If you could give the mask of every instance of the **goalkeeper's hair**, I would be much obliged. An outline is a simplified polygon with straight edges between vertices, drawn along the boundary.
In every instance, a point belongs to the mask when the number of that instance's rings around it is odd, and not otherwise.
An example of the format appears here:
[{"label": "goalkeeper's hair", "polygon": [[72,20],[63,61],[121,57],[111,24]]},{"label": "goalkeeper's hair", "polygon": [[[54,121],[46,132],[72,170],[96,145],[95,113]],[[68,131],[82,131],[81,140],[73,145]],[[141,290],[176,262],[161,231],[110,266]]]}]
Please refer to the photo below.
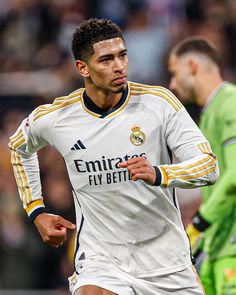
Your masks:
[{"label": "goalkeeper's hair", "polygon": [[185,39],[179,43],[171,50],[170,55],[174,54],[178,57],[182,56],[190,52],[203,54],[213,61],[217,66],[221,67],[221,57],[218,51],[213,43],[212,43],[207,39],[203,37],[199,36],[195,36],[193,37],[189,37]]},{"label": "goalkeeper's hair", "polygon": [[93,44],[101,41],[119,37],[124,40],[122,30],[115,24],[111,20],[103,19],[91,18],[93,19],[86,20],[81,23],[79,27],[76,28],[73,34],[72,38],[71,47],[73,55],[76,60],[80,60],[87,61],[90,56],[94,53]]}]

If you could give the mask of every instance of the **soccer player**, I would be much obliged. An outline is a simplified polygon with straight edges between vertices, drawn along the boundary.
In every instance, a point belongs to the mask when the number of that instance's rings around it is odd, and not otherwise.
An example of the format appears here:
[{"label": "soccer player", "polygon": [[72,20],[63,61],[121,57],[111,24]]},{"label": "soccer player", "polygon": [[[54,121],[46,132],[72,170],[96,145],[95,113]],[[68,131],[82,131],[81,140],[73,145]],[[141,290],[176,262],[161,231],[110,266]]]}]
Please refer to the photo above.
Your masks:
[{"label": "soccer player", "polygon": [[[77,234],[74,259],[75,272],[69,279],[71,293],[75,295],[107,295],[111,294],[128,295],[155,295],[159,294],[194,295],[203,295],[199,280],[192,265],[189,242],[182,223],[174,187],[190,188],[214,184],[218,176],[218,167],[216,158],[207,141],[176,97],[168,90],[162,87],[144,85],[127,81],[128,62],[127,51],[121,30],[113,22],[103,19],[91,19],[82,23],[75,31],[72,38],[72,50],[75,58],[76,68],[85,81],[85,88],[76,90],[67,96],[56,98],[52,104],[40,106],[26,118],[10,140],[13,165],[20,195],[26,211],[35,224],[44,241],[49,245],[59,247],[65,241],[67,230],[75,228],[73,224],[62,217],[50,214],[44,206],[39,176],[39,171],[36,152],[48,143],[56,148],[64,158],[73,190],[77,221]],[[178,160],[177,164],[172,164],[172,153]]]},{"label": "soccer player", "polygon": [[168,63],[171,76],[170,88],[174,91],[185,101],[197,103],[202,108],[202,112],[200,120],[200,128],[209,141],[214,152],[217,156],[221,173],[219,180],[216,185],[202,188],[202,201],[198,213],[193,217],[192,222],[187,228],[191,244],[194,249],[199,243],[201,237],[203,237],[203,249],[206,254],[206,257],[200,270],[200,275],[207,295],[236,294],[236,177],[236,165],[235,161],[236,149],[236,113],[234,108],[236,105],[236,86],[223,80],[221,73],[220,60],[219,54],[213,45],[207,40],[201,37],[192,37],[184,40],[176,45],[172,50],[170,54]]}]

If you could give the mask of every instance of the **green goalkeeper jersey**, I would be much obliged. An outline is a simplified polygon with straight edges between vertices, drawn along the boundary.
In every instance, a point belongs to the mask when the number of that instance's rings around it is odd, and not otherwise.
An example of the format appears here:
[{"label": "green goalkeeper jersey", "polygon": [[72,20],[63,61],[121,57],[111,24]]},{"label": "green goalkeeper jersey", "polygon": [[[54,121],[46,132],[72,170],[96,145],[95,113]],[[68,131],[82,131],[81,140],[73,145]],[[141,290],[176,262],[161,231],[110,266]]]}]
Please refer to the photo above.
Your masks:
[{"label": "green goalkeeper jersey", "polygon": [[213,186],[204,187],[202,190],[202,203],[200,209],[201,215],[212,225],[205,231],[204,250],[212,259],[227,256],[236,256],[236,86],[226,82],[221,84],[211,97],[208,104],[203,111],[200,121],[200,128],[210,143],[213,151],[216,155],[218,159],[220,171],[220,176],[217,183]]}]

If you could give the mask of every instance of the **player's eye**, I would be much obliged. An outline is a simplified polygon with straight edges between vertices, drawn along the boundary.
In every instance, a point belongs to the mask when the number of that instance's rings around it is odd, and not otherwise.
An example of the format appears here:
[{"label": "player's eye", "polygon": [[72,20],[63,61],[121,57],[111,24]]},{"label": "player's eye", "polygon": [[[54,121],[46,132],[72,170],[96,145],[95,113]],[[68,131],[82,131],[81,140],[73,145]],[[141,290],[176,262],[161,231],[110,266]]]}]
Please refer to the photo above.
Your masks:
[{"label": "player's eye", "polygon": [[123,52],[121,55],[122,59],[123,58],[127,56],[127,52]]},{"label": "player's eye", "polygon": [[111,61],[111,58],[109,57],[105,58],[100,60],[100,61],[105,63]]}]

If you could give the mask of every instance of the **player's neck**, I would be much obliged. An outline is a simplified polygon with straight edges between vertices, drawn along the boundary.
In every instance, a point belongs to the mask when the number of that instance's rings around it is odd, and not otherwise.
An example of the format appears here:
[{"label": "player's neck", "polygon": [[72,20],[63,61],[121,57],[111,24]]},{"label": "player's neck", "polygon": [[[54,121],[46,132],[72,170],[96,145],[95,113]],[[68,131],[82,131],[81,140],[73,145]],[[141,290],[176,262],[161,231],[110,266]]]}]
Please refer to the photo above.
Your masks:
[{"label": "player's neck", "polygon": [[223,81],[221,77],[222,76],[216,76],[214,77],[209,77],[211,78],[202,79],[202,83],[199,83],[197,98],[197,103],[200,107],[204,107],[207,102],[209,98],[214,92],[217,88]]},{"label": "player's neck", "polygon": [[105,90],[101,88],[95,87],[88,87],[86,84],[86,93],[91,100],[100,108],[105,109],[109,109],[115,106],[120,100],[123,94],[123,92],[115,93],[111,91]]}]

